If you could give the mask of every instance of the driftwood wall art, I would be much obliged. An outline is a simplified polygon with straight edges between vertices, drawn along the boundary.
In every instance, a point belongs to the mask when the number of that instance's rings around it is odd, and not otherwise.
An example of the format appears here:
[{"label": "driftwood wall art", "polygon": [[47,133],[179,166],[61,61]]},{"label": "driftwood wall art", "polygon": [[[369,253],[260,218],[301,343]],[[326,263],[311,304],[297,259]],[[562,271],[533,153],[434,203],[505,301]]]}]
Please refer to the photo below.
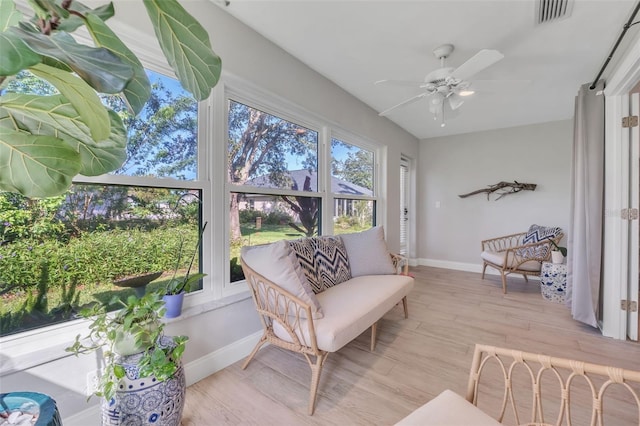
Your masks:
[{"label": "driftwood wall art", "polygon": [[528,190],[535,191],[537,184],[525,183],[520,183],[514,180],[513,182],[508,182],[502,181],[498,183],[493,185],[489,185],[487,188],[478,190],[465,194],[459,195],[460,198],[465,198],[474,195],[482,193],[486,193],[488,201],[490,194],[496,192],[500,195],[494,200],[496,201],[507,195],[519,192],[523,190]]}]

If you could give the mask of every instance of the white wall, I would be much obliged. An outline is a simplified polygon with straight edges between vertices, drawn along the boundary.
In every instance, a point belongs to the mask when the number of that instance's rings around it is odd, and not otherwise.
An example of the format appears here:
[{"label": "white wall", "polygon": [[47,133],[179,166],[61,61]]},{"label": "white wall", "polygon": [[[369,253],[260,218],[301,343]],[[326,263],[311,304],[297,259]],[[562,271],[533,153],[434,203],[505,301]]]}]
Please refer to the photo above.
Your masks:
[{"label": "white wall", "polygon": [[[390,206],[384,221],[391,250],[399,248],[399,194],[399,166],[401,153],[415,159],[418,154],[418,142],[416,138],[402,130],[387,119],[379,117],[376,112],[224,12],[207,0],[183,1],[184,6],[204,25],[209,32],[214,50],[221,56],[224,71],[258,86],[263,90],[285,99],[352,132],[368,139],[387,152],[387,160],[382,166],[381,172],[387,178],[382,189],[382,202]],[[169,334],[187,334],[190,338],[185,355],[185,363],[200,375],[207,367],[214,371],[222,364],[210,363],[211,354],[224,352],[225,348],[246,347],[238,344],[259,331],[259,322],[251,301],[246,299],[218,309],[171,323],[168,327]],[[20,369],[0,379],[0,392],[28,390],[49,394],[56,399],[64,419],[68,419],[88,407],[84,390],[87,372],[97,369],[95,361],[91,356],[79,360],[73,357],[64,357],[60,350],[31,368]],[[156,43],[141,1],[118,0],[116,4],[116,17],[109,22],[114,30],[126,28],[129,33],[124,39],[129,45],[133,40],[151,51]],[[231,349],[232,354],[225,353],[225,360],[236,360],[246,355],[249,351]],[[0,363],[21,363],[0,350]],[[214,234],[217,246],[221,246],[224,235]],[[229,214],[221,211],[214,216],[223,219]],[[85,3],[95,6],[104,2],[91,0]],[[72,343],[72,335],[67,342],[58,342],[61,346]],[[80,419],[73,424],[84,424]],[[92,404],[98,403],[94,397]]]},{"label": "white wall", "polygon": [[[567,232],[569,219],[570,174],[573,125],[572,120],[562,121],[422,140],[420,146],[418,180],[419,205],[418,212],[418,263],[474,271],[480,271],[480,240],[525,231],[532,224],[561,227]],[[537,184],[536,191],[525,191],[508,195],[497,201],[494,194],[488,202],[485,194],[474,195],[464,199],[457,196],[503,181],[514,181]]]}]

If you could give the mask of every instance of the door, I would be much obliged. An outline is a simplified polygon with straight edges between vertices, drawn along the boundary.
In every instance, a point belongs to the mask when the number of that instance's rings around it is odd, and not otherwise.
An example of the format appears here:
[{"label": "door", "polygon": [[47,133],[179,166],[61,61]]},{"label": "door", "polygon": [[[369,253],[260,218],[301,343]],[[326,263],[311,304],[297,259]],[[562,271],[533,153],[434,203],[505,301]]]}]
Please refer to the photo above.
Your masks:
[{"label": "door", "polygon": [[[630,340],[638,341],[639,318],[637,309],[638,303],[639,282],[640,278],[639,272],[640,260],[640,228],[639,224],[640,220],[637,219],[629,221],[629,273],[627,299],[631,306],[635,305],[635,309],[630,307],[627,311],[627,335]],[[629,143],[630,157],[629,171],[630,175],[629,207],[637,210],[640,206],[640,126],[630,127]],[[629,116],[640,117],[640,93],[636,92],[630,94]]]},{"label": "door", "polygon": [[408,257],[409,250],[410,220],[409,199],[410,189],[409,185],[410,181],[409,162],[406,158],[401,158],[400,171],[400,254]]}]

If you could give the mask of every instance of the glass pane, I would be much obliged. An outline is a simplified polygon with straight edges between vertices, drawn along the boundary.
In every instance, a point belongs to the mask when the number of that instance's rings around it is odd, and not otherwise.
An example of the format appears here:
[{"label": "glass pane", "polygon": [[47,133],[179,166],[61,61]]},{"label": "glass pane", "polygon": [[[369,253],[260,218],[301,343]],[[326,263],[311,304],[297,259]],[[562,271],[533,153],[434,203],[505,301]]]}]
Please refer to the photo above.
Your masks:
[{"label": "glass pane", "polygon": [[374,153],[334,138],[331,146],[332,156],[331,170],[332,176],[332,186],[331,191],[335,194],[354,195],[373,196],[374,182]]},{"label": "glass pane", "polygon": [[[115,296],[123,297],[144,291],[144,287],[137,289],[117,286],[114,282],[126,277],[158,272],[163,274],[148,286],[147,290],[164,287],[175,272],[179,276],[186,274],[192,257],[195,253],[191,274],[201,271],[198,235],[201,214],[200,191],[106,185],[83,185],[75,184],[65,195],[44,199],[28,199],[16,194],[0,192],[0,336],[74,319],[82,307],[92,302],[107,303]],[[202,288],[200,283],[191,291]]]},{"label": "glass pane", "polygon": [[228,181],[233,184],[269,188],[290,189],[317,192],[317,165],[318,133],[314,131],[240,103],[230,100],[228,114]]},{"label": "glass pane", "polygon": [[103,102],[120,114],[128,131],[127,158],[123,166],[113,174],[132,176],[167,177],[183,180],[195,180],[197,175],[198,103],[189,92],[183,89],[178,80],[147,70],[152,89],[150,99],[137,117],[132,116],[120,98],[113,96],[103,96]]},{"label": "glass pane", "polygon": [[[127,129],[128,142],[127,147],[127,160],[114,174],[133,176],[168,177],[184,180],[193,180],[197,178],[197,102],[190,93],[183,89],[178,80],[147,70],[147,74],[151,83],[151,97],[139,115],[133,116],[119,95],[100,95],[103,103],[118,113]],[[22,72],[8,85],[6,92],[12,92],[45,95],[50,95],[58,93],[56,88],[28,72]]]},{"label": "glass pane", "polygon": [[333,217],[334,223],[334,234],[341,234],[359,232],[375,226],[375,202],[372,200],[356,200],[352,199],[336,198],[334,201]]},{"label": "glass pane", "polygon": [[[238,281],[244,279],[239,260],[240,251],[241,247],[263,244],[285,239],[295,239],[307,236],[314,236],[319,234],[320,198],[297,196],[278,196],[259,194],[231,193],[230,224],[231,222],[230,249],[230,272],[231,282]],[[234,223],[238,224],[239,234],[233,234]]]}]

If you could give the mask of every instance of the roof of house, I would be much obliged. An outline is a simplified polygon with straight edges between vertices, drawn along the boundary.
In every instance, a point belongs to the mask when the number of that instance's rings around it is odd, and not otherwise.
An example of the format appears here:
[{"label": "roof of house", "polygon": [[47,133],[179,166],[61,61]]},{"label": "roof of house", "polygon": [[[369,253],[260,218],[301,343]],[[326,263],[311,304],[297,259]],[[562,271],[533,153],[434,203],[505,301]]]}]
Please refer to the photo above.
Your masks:
[{"label": "roof of house", "polygon": [[[361,186],[354,184],[331,175],[331,192],[335,194],[348,195],[369,196],[373,196],[373,191]],[[293,170],[286,172],[293,182],[291,187],[300,190],[304,190],[305,178],[310,177],[310,192],[317,192],[318,185],[317,172],[302,169],[300,170]],[[264,175],[249,180],[246,185],[262,187],[274,187],[278,188],[280,186],[272,184],[268,175]]]}]

